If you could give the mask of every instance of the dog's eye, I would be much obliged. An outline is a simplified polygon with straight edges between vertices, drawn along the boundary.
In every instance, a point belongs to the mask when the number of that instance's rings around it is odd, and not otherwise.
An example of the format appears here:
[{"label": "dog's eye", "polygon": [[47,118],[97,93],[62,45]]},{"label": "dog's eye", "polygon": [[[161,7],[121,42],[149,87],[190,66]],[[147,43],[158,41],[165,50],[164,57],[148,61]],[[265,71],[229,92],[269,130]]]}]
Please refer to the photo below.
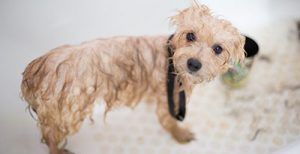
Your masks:
[{"label": "dog's eye", "polygon": [[216,44],[214,45],[213,45],[212,49],[214,50],[215,54],[221,54],[223,50],[221,46],[217,44]]},{"label": "dog's eye", "polygon": [[196,40],[196,37],[194,33],[190,32],[186,34],[186,39],[188,42],[192,42]]}]

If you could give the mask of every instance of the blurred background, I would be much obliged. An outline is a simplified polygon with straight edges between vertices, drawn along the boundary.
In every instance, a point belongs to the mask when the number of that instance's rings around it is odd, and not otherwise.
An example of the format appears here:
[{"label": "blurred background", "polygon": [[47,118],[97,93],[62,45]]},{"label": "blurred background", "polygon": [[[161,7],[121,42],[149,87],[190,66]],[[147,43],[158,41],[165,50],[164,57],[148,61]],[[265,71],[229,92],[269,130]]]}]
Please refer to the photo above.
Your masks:
[{"label": "blurred background", "polygon": [[[225,0],[199,0],[199,3],[205,4],[212,10],[213,14],[229,20],[243,33],[256,40],[260,48],[259,54],[255,58],[244,86],[236,89],[227,86],[218,78],[207,84],[199,85],[195,90],[188,106],[187,118],[183,123],[191,129],[196,135],[197,140],[185,145],[178,144],[161,128],[155,115],[154,107],[142,103],[133,110],[127,108],[117,109],[109,114],[105,123],[102,119],[104,106],[96,105],[94,114],[95,124],[87,120],[79,133],[68,139],[67,149],[78,154],[85,153],[93,154],[98,153],[147,153],[151,154],[156,153],[196,153],[214,154],[227,153],[300,153],[300,47],[299,42],[300,0]],[[25,153],[41,154],[47,152],[47,147],[40,143],[40,133],[35,120],[31,118],[26,108],[27,104],[20,99],[20,90],[21,74],[29,62],[35,58],[56,47],[65,44],[76,44],[97,38],[119,35],[169,35],[175,31],[169,26],[168,18],[176,13],[176,10],[186,8],[193,2],[182,0],[109,0],[88,0],[84,1],[72,0],[54,0],[48,1],[28,0],[24,1],[10,0],[0,0],[0,73],[0,153],[14,154]]]}]

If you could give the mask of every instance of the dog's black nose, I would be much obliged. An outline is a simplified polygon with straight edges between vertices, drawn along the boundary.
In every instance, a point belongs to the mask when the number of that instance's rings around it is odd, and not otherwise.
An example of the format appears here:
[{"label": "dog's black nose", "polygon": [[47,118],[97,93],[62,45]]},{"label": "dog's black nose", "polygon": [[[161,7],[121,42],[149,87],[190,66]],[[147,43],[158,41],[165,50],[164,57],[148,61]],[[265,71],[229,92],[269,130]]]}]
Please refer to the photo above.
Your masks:
[{"label": "dog's black nose", "polygon": [[197,59],[191,58],[189,60],[188,58],[187,65],[188,69],[193,72],[195,72],[199,70],[200,68],[201,70],[202,65]]}]

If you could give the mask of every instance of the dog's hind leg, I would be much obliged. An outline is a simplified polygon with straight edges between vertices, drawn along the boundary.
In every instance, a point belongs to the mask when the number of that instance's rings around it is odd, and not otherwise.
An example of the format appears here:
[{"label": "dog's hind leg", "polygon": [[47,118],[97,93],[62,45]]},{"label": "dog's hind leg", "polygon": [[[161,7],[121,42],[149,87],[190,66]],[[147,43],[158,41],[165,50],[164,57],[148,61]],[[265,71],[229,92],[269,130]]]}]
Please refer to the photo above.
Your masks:
[{"label": "dog's hind leg", "polygon": [[49,153],[52,154],[75,154],[71,152],[63,147],[61,148],[60,149],[59,144],[63,138],[64,139],[65,139],[67,134],[64,134],[60,131],[53,128],[46,126],[48,127],[42,127],[43,139],[47,145],[49,149]]},{"label": "dog's hind leg", "polygon": [[55,131],[49,127],[45,127],[47,128],[42,129],[43,134],[43,138],[49,149],[49,153],[52,154],[61,154],[60,149],[59,151],[58,144],[59,144],[57,140],[56,142],[55,135]]},{"label": "dog's hind leg", "polygon": [[170,115],[168,108],[168,104],[164,102],[158,102],[157,105],[156,113],[158,117],[160,123],[166,131],[167,130],[172,136],[172,137],[180,143],[186,143],[192,141],[194,138],[194,134],[187,129],[179,126],[178,122]]}]

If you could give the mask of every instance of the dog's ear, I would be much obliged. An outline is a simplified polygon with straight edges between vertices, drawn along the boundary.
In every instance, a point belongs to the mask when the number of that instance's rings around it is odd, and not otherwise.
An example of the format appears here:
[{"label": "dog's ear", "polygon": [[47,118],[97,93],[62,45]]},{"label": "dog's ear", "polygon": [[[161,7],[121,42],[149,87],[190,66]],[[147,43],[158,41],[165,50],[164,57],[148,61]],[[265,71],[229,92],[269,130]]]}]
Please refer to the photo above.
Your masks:
[{"label": "dog's ear", "polygon": [[[179,12],[175,15],[171,17],[170,16],[170,21],[171,25],[175,26],[178,28],[186,26],[195,25],[199,24],[193,22],[199,22],[200,19],[201,21],[201,17],[206,15],[210,15],[210,11],[207,6],[203,5],[202,5],[195,3],[190,7],[183,10],[177,11]],[[198,20],[195,20],[196,19]]]},{"label": "dog's ear", "polygon": [[256,41],[255,41],[251,38],[245,35],[241,35],[238,41],[235,41],[234,47],[235,47],[234,51],[232,58],[234,62],[241,62],[245,57],[248,58],[253,58],[256,54],[257,56],[258,50],[259,52],[259,47]]},{"label": "dog's ear", "polygon": [[243,61],[245,57],[245,53],[246,53],[244,49],[245,39],[246,38],[242,35],[239,35],[238,39],[234,41],[233,47],[232,51],[233,50],[230,57],[231,57],[231,62],[234,63],[239,63]]}]

